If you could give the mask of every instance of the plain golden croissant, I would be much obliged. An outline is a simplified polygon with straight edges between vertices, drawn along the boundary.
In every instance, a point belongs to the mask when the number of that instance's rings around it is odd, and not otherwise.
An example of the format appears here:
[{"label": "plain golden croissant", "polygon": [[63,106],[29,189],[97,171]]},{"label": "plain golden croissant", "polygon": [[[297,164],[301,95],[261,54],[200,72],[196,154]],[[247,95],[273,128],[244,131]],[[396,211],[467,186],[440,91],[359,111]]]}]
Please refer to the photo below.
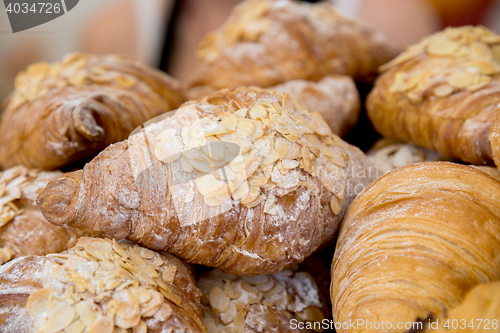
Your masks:
[{"label": "plain golden croissant", "polygon": [[54,333],[59,332],[122,333],[207,332],[202,318],[200,299],[202,293],[197,289],[191,268],[173,256],[165,253],[157,253],[130,243],[101,239],[81,237],[76,246],[64,253],[41,256],[31,256],[19,258],[0,267],[0,333]]},{"label": "plain golden croissant", "polygon": [[118,56],[94,56],[82,54],[70,54],[61,61],[52,64],[38,63],[30,66],[16,77],[15,90],[5,103],[0,125],[0,166],[4,168],[20,165],[48,170],[54,169],[82,159],[90,159],[110,144],[126,139],[133,129],[152,118],[174,109],[183,102],[180,91],[180,85],[176,80],[153,69]]},{"label": "plain golden croissant", "polygon": [[320,113],[326,122],[330,127],[333,133],[341,137],[347,134],[356,124],[358,120],[360,112],[360,97],[354,81],[350,77],[341,75],[327,76],[317,82],[309,81],[300,79],[289,81],[279,85],[267,88],[267,90],[287,93],[294,97],[299,105],[303,106],[307,111]]},{"label": "plain golden croissant", "polygon": [[446,157],[459,158],[464,161],[479,165],[494,162],[499,166],[500,146],[500,121],[496,115],[500,91],[500,37],[483,27],[467,27],[450,28],[422,40],[382,68],[385,72],[378,79],[367,101],[367,109],[369,117],[377,131],[387,137],[398,139],[437,151]]},{"label": "plain golden croissant", "polygon": [[33,169],[29,170],[21,165],[0,172],[0,265],[13,258],[29,255],[41,255],[63,251],[75,245],[78,238],[82,233],[78,229],[57,226],[50,223],[44,218],[35,201],[39,192],[44,189],[48,182],[60,176],[62,172],[46,172]]},{"label": "plain golden croissant", "polygon": [[451,308],[458,306],[467,291],[478,284],[500,280],[500,181],[475,168],[447,162],[425,162],[402,167],[386,174],[375,181],[353,202],[341,226],[332,268],[331,298],[335,322],[355,322],[361,324],[339,330],[339,332],[408,332],[413,322],[443,315]]},{"label": "plain golden croissant", "polygon": [[51,182],[38,198],[38,204],[45,217],[54,224],[75,227],[91,234],[132,241],[152,249],[166,251],[190,262],[218,268],[226,273],[253,275],[273,273],[292,267],[334,237],[344,214],[356,194],[377,177],[377,171],[362,152],[334,135],[319,114],[300,110],[290,96],[245,88],[232,88],[214,93],[197,102],[189,102],[179,109],[174,116],[149,125],[125,141],[107,148],[80,171],[66,174]]},{"label": "plain golden croissant", "polygon": [[322,332],[323,320],[329,317],[329,309],[327,305],[328,296],[324,297],[315,280],[309,273],[296,268],[274,274],[255,276],[241,276],[225,274],[218,270],[214,270],[198,278],[197,284],[203,294],[202,299],[204,320],[209,333],[228,332],[245,332],[249,333],[266,332],[294,332]]},{"label": "plain golden croissant", "polygon": [[448,312],[447,315],[424,322],[423,332],[433,332],[437,333],[442,332],[456,333],[460,332],[464,333],[475,332],[473,333],[486,332],[498,332],[500,327],[500,282],[478,285],[468,292],[462,303]]},{"label": "plain golden croissant", "polygon": [[312,4],[288,0],[248,0],[236,7],[228,21],[218,30],[208,33],[199,45],[198,54],[201,64],[193,78],[188,83],[188,88],[195,91],[190,93],[198,96],[220,89],[235,86],[257,86],[265,88],[295,79],[303,79],[316,81],[327,75],[336,74],[344,74],[357,78],[365,78],[376,73],[377,68],[391,59],[396,55],[395,49],[383,35],[362,22],[350,19],[340,15],[330,3]]}]

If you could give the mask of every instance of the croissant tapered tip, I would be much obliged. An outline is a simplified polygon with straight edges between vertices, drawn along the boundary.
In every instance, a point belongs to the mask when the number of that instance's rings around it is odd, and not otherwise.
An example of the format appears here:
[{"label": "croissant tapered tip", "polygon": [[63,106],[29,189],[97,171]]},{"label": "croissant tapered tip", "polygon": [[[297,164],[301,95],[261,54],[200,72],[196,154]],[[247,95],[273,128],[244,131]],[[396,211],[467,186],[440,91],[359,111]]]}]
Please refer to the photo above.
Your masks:
[{"label": "croissant tapered tip", "polygon": [[75,214],[75,208],[72,204],[77,197],[78,193],[78,189],[84,172],[80,170],[75,172],[67,173],[56,179],[48,183],[46,187],[39,195],[37,199],[37,203],[41,211],[47,220],[52,223],[58,225],[68,225],[72,220]]}]

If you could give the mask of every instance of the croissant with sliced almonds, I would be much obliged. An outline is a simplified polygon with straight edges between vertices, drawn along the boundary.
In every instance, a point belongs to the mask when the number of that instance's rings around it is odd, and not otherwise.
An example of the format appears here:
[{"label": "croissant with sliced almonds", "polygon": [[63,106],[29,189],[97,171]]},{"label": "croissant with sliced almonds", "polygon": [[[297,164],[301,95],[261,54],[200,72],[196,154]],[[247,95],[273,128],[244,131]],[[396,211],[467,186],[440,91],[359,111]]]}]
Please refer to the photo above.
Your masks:
[{"label": "croissant with sliced almonds", "polygon": [[367,110],[369,118],[377,131],[387,137],[404,141],[437,151],[444,157],[458,158],[467,162],[480,165],[494,162],[500,167],[500,120],[498,116],[498,102],[500,94],[500,36],[483,27],[467,27],[451,28],[425,38],[392,61],[382,67],[384,72],[378,79],[367,101]]},{"label": "croissant with sliced almonds", "polygon": [[68,227],[62,227],[51,224],[44,218],[35,201],[38,193],[44,189],[48,182],[60,176],[62,172],[46,172],[18,166],[0,172],[0,265],[13,258],[29,255],[40,255],[61,252],[75,245],[78,239],[82,234],[80,230]]},{"label": "croissant with sliced almonds", "polygon": [[89,160],[110,144],[126,139],[132,130],[146,121],[178,107],[183,101],[180,91],[180,85],[176,80],[154,69],[118,56],[95,56],[75,53],[64,57],[62,61],[51,64],[43,62],[28,66],[27,70],[18,74],[15,81],[15,90],[5,102],[0,124],[0,167],[7,168],[18,165],[46,170],[52,170],[82,160]]},{"label": "croissant with sliced almonds", "polygon": [[253,275],[274,273],[291,267],[300,262],[334,237],[344,214],[353,198],[378,175],[377,170],[360,150],[346,143],[333,134],[320,115],[301,110],[290,96],[247,88],[231,88],[214,93],[200,100],[186,103],[173,116],[147,126],[127,140],[108,147],[80,171],[68,173],[49,183],[37,201],[44,216],[53,224],[77,228],[89,234],[133,241],[146,247],[171,253],[189,262],[218,268],[226,273]]},{"label": "croissant with sliced almonds", "polygon": [[197,288],[191,268],[176,257],[165,253],[158,253],[130,243],[84,237],[79,239],[76,246],[63,253],[43,256],[30,256],[19,258],[0,267],[0,332],[32,333],[78,332],[101,333],[125,332],[144,333],[180,332],[193,333],[202,333],[207,331],[202,319],[200,299],[202,294]]},{"label": "croissant with sliced almonds", "polygon": [[469,290],[477,285],[500,280],[500,181],[477,168],[446,162],[426,162],[406,166],[390,172],[376,180],[359,195],[349,208],[340,230],[332,268],[331,298],[335,322],[357,322],[386,323],[383,329],[375,330],[364,324],[343,329],[338,332],[371,332],[375,331],[408,332],[408,328],[397,323],[427,322],[427,318],[439,318],[460,304]]},{"label": "croissant with sliced almonds", "polygon": [[326,2],[314,4],[289,0],[247,0],[236,7],[227,22],[217,30],[208,33],[198,47],[198,57],[201,64],[187,84],[187,88],[191,97],[198,97],[216,90],[236,86],[257,86],[265,88],[291,80],[298,79],[317,81],[327,75],[344,74],[361,80],[376,74],[377,68],[397,55],[397,50],[384,35],[362,22],[345,17],[339,14],[332,5]]}]

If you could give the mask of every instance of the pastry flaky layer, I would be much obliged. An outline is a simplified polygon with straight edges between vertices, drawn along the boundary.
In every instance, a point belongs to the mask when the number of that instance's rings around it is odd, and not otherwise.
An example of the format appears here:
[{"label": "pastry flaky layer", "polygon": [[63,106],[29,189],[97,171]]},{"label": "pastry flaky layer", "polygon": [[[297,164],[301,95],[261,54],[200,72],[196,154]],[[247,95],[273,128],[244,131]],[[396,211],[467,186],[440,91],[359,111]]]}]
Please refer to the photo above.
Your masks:
[{"label": "pastry flaky layer", "polygon": [[207,331],[201,317],[200,292],[197,288],[191,268],[174,256],[164,253],[158,253],[125,241],[119,243],[110,240],[82,237],[74,247],[64,253],[41,256],[30,256],[17,259],[0,267],[0,333],[27,333],[32,332],[45,333],[68,332],[111,333],[119,332],[150,333],[175,332],[197,333]]},{"label": "pastry flaky layer", "polygon": [[[500,181],[475,168],[446,162],[428,162],[409,165],[390,172],[375,181],[352,203],[342,225],[332,266],[331,297],[335,322],[358,321],[371,322],[372,326],[365,324],[341,330],[341,332],[407,332],[404,326],[397,327],[398,323],[411,323],[433,317],[438,317],[459,304],[468,290],[479,284],[497,281],[500,277]],[[380,325],[382,321],[386,324],[382,330]],[[374,328],[373,323],[378,323],[378,329]],[[389,322],[393,329],[388,329]]]},{"label": "pastry flaky layer", "polygon": [[410,142],[426,148],[436,150],[445,157],[458,158],[477,165],[495,162],[499,166],[500,146],[500,121],[497,115],[497,110],[500,93],[500,36],[483,27],[466,26],[458,28],[450,28],[431,36],[424,38],[420,43],[413,46],[382,68],[384,72],[378,79],[367,101],[368,114],[376,130],[385,136]]},{"label": "pastry flaky layer", "polygon": [[214,93],[198,101],[186,103],[171,117],[149,125],[127,140],[106,149],[80,171],[66,174],[51,182],[38,198],[38,204],[45,217],[54,224],[75,227],[91,234],[130,240],[152,249],[163,250],[191,262],[219,268],[226,273],[258,275],[277,272],[286,269],[303,260],[320,246],[334,237],[344,214],[356,194],[377,177],[377,171],[362,152],[334,135],[319,114],[300,110],[290,96],[245,88],[233,88]]},{"label": "pastry flaky layer", "polygon": [[4,168],[20,165],[48,170],[54,169],[82,159],[90,159],[110,144],[126,139],[132,130],[151,118],[177,108],[183,101],[180,91],[180,85],[176,80],[156,70],[119,56],[94,56],[83,54],[70,54],[61,61],[52,64],[44,63],[33,64],[17,75],[15,82],[15,90],[5,102],[0,125],[0,166]]},{"label": "pastry flaky layer", "polygon": [[57,226],[48,222],[43,216],[35,202],[38,193],[44,189],[48,182],[60,176],[62,172],[47,172],[18,166],[0,172],[0,265],[13,258],[29,255],[41,255],[63,251],[75,245],[82,232],[74,228]]},{"label": "pastry flaky layer", "polygon": [[344,74],[357,78],[365,78],[376,73],[377,68],[394,57],[396,53],[394,48],[382,33],[376,31],[362,22],[341,16],[329,3],[312,4],[289,0],[248,0],[236,7],[227,22],[218,30],[208,33],[199,46],[198,54],[201,64],[188,84],[188,88],[207,93],[215,90],[238,85],[268,87],[294,79],[304,79],[316,81],[327,75],[336,74]]}]

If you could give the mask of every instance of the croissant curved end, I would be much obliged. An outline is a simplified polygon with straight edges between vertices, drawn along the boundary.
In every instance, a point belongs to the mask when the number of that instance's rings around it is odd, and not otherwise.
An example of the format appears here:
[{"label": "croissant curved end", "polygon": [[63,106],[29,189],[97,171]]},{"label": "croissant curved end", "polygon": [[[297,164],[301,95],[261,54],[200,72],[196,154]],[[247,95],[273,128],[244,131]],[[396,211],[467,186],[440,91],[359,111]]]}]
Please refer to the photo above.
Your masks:
[{"label": "croissant curved end", "polygon": [[58,225],[66,225],[72,218],[75,213],[75,209],[71,207],[73,200],[77,198],[78,190],[82,177],[84,171],[80,170],[79,171],[67,173],[56,179],[48,183],[46,187],[39,195],[37,199],[37,203],[41,211],[47,220],[52,223]]}]

